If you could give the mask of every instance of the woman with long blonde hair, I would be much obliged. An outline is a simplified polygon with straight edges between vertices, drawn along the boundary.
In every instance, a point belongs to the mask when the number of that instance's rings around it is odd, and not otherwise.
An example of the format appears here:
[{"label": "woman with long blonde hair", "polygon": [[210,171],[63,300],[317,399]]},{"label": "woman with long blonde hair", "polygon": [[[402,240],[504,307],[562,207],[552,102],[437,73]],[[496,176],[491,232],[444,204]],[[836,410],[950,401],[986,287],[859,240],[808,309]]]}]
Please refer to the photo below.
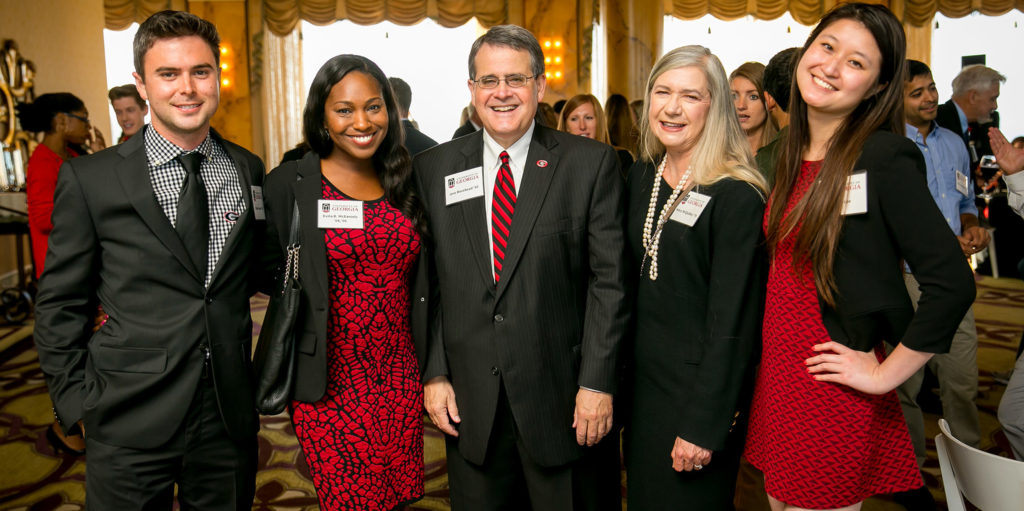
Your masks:
[{"label": "woman with long blonde hair", "polygon": [[773,140],[779,131],[778,124],[771,112],[776,106],[774,100],[769,96],[765,95],[763,86],[765,65],[757,62],[745,62],[730,74],[730,84],[734,105],[742,127],[746,134],[752,153],[757,153],[759,149]]},{"label": "woman with long blonde hair", "polygon": [[733,496],[759,339],[765,272],[761,226],[767,184],[754,168],[747,142],[732,105],[726,74],[718,58],[701,46],[686,46],[670,51],[656,63],[648,79],[640,127],[642,160],[634,166],[627,181],[629,199],[627,236],[635,259],[636,318],[631,413],[625,430],[629,509],[633,510],[662,509],[730,509]]}]

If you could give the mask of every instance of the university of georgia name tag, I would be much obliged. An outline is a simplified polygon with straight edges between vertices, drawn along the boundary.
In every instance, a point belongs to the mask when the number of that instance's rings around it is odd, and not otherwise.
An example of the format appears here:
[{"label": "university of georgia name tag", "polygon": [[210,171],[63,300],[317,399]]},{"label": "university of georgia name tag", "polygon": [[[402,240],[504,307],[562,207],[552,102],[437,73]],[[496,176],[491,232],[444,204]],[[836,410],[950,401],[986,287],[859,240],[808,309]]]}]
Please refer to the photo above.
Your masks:
[{"label": "university of georgia name tag", "polygon": [[967,176],[959,170],[955,170],[956,186],[957,189],[962,195],[967,196],[969,195],[969,180]]},{"label": "university of georgia name tag", "polygon": [[484,196],[483,177],[482,167],[477,167],[460,172],[444,176],[444,187],[447,206],[475,198]]},{"label": "university of georgia name tag", "polygon": [[863,214],[867,212],[867,176],[866,171],[855,171],[848,179],[845,190],[842,213],[843,216]]},{"label": "university of georgia name tag", "polygon": [[257,220],[265,220],[265,211],[264,207],[262,187],[253,185],[255,186],[251,186],[251,192],[254,217]]},{"label": "university of georgia name tag", "polygon": [[362,229],[364,227],[363,206],[363,202],[356,200],[318,200],[318,228]]},{"label": "university of georgia name tag", "polygon": [[683,199],[673,212],[670,219],[688,226],[694,226],[697,220],[704,210],[711,199],[710,196],[693,191],[690,191]]}]

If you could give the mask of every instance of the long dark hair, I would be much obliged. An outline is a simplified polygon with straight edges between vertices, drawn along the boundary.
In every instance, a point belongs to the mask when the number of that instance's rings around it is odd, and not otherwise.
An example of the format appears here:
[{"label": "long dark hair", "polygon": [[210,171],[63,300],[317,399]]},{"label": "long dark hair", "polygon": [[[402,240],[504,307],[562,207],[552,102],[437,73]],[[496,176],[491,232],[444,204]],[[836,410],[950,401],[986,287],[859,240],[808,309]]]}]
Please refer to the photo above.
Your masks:
[{"label": "long dark hair", "polygon": [[385,199],[411,220],[419,233],[424,236],[428,234],[424,208],[416,194],[411,179],[412,168],[410,155],[402,143],[404,137],[395,96],[385,75],[373,61],[359,55],[343,54],[331,58],[318,71],[311,85],[304,112],[303,123],[304,136],[310,147],[322,158],[328,157],[334,148],[334,143],[325,129],[325,104],[332,88],[352,71],[364,73],[376,82],[382,94],[388,118],[388,130],[381,144],[371,159],[377,176],[385,192]]},{"label": "long dark hair", "polygon": [[801,56],[826,27],[841,19],[852,19],[862,24],[873,36],[882,58],[878,83],[883,85],[882,89],[863,100],[841,124],[829,140],[824,161],[815,181],[783,221],[783,215],[800,172],[803,151],[809,146],[808,108],[800,92],[797,78],[792,81],[790,103],[790,122],[789,133],[777,164],[776,180],[770,207],[766,238],[772,252],[802,222],[796,241],[793,261],[794,269],[809,262],[812,266],[817,291],[828,305],[835,306],[836,287],[833,270],[835,255],[843,224],[840,206],[847,181],[867,139],[874,131],[883,130],[903,134],[903,84],[905,80],[905,61],[906,41],[902,25],[886,7],[857,3],[840,5],[828,13],[809,36],[801,52]]}]

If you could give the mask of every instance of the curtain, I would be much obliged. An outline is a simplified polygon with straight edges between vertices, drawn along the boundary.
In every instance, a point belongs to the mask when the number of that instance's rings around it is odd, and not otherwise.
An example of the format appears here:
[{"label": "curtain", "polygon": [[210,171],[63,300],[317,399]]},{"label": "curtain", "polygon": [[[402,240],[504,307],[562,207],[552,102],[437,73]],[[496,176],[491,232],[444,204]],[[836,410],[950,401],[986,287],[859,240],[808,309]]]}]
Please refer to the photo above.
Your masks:
[{"label": "curtain", "polygon": [[[774,19],[782,15],[788,10],[796,21],[806,25],[814,25],[822,15],[839,2],[830,0],[665,0],[665,11],[681,19],[697,19],[709,13],[720,19],[729,20],[751,15],[758,19]],[[963,17],[976,10],[986,15],[1001,15],[1013,9],[1024,10],[1024,0],[867,0],[871,2],[889,6],[907,25],[918,26],[929,24],[936,11],[948,17]]]},{"label": "curtain", "polygon": [[301,19],[320,25],[330,24],[337,20],[346,19],[358,24],[369,25],[387,21],[402,25],[416,24],[426,18],[435,19],[441,26],[452,27],[461,26],[474,16],[485,27],[502,23],[507,19],[506,1],[502,0],[262,0],[266,24],[269,30],[277,34],[286,34],[291,32]]},{"label": "curtain", "polygon": [[279,36],[264,29],[262,45],[263,51],[261,87],[265,150],[264,156],[268,171],[277,165],[283,154],[302,140],[302,112],[306,95],[302,85],[302,68],[301,31],[297,28],[285,36]]},{"label": "curtain", "polygon": [[141,22],[156,12],[169,9],[186,10],[186,0],[104,0],[105,22],[105,28],[112,30],[123,30],[129,27],[134,22]]}]

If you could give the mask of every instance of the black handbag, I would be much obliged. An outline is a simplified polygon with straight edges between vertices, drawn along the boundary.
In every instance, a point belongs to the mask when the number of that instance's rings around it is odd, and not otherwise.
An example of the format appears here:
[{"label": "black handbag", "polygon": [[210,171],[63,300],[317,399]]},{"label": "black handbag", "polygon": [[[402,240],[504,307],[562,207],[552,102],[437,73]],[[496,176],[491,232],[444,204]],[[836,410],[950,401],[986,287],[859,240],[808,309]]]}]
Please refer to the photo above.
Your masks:
[{"label": "black handbag", "polygon": [[294,389],[296,328],[301,296],[301,284],[298,277],[300,244],[299,209],[295,203],[291,223],[284,270],[279,289],[270,298],[253,359],[254,373],[256,380],[255,398],[257,411],[264,415],[275,415],[281,413],[291,400]]}]

